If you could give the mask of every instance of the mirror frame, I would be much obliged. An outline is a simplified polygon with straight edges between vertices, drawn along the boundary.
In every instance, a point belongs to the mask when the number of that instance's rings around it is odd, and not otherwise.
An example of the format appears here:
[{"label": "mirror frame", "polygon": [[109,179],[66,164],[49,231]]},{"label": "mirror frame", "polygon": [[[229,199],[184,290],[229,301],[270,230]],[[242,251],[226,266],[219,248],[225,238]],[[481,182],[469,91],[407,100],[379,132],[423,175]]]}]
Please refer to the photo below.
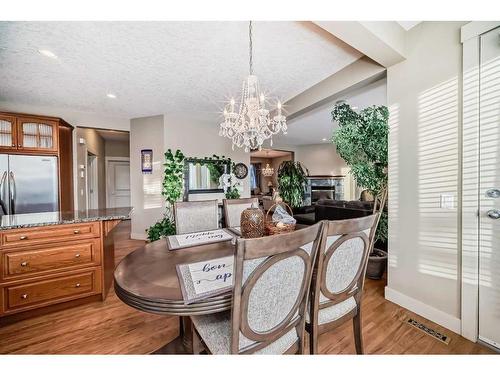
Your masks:
[{"label": "mirror frame", "polygon": [[184,198],[183,196],[184,201],[188,201],[189,194],[201,194],[220,193],[224,194],[224,190],[219,188],[215,189],[191,189],[189,185],[190,176],[189,169],[189,163],[202,164],[200,165],[211,163],[215,164],[217,163],[225,165],[225,173],[231,173],[231,163],[226,160],[215,160],[200,158],[186,158],[184,161]]}]

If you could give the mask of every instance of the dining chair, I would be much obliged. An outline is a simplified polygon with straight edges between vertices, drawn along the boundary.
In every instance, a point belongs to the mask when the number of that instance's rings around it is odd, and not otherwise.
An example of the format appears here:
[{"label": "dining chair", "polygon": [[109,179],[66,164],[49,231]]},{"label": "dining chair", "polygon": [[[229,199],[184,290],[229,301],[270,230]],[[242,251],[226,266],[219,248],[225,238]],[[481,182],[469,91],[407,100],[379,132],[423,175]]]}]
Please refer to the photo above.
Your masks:
[{"label": "dining chair", "polygon": [[181,234],[218,229],[218,200],[206,200],[204,201],[198,201],[176,202],[174,204],[174,215],[176,227],[176,233]]},{"label": "dining chair", "polygon": [[323,333],[334,329],[350,319],[353,319],[353,325],[356,353],[363,354],[363,348],[361,322],[361,300],[367,263],[372,241],[375,232],[378,213],[360,218],[332,221],[325,221],[323,240],[314,268],[310,292],[309,310],[306,316],[306,329],[309,333],[310,353],[315,355],[318,351],[318,337]]},{"label": "dining chair", "polygon": [[230,228],[233,227],[239,227],[241,220],[241,213],[246,209],[252,207],[258,208],[259,205],[258,198],[242,198],[240,199],[223,199],[223,205],[225,221],[226,227]]},{"label": "dining chair", "polygon": [[238,239],[234,265],[234,284],[232,310],[210,315],[192,316],[193,329],[193,339],[197,348],[201,342],[211,354],[287,354],[304,352],[305,320],[308,294],[314,261],[321,241],[323,223],[321,222],[307,228],[289,233],[253,239]]}]

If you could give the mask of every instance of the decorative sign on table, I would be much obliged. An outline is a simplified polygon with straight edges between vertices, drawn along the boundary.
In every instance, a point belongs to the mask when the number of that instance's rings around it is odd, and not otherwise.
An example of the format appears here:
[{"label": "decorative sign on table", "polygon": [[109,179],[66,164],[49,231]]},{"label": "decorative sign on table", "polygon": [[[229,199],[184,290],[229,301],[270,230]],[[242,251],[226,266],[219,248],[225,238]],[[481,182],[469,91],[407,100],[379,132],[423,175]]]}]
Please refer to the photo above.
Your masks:
[{"label": "decorative sign on table", "polygon": [[233,240],[234,236],[233,234],[225,229],[217,229],[215,230],[205,231],[168,236],[167,239],[169,246],[169,250],[175,250],[188,247],[196,246],[213,243]]},{"label": "decorative sign on table", "polygon": [[204,261],[194,263],[177,265],[177,270],[184,301],[187,304],[195,302],[211,296],[216,296],[231,291],[233,286],[233,270],[234,256],[229,256],[225,257]]}]

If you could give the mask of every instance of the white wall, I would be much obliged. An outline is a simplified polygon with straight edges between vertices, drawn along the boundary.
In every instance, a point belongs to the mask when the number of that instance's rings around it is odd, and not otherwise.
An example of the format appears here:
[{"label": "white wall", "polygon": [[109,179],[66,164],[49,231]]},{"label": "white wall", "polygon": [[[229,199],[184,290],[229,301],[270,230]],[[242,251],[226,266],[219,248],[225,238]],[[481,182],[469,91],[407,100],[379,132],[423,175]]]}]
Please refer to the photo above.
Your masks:
[{"label": "white wall", "polygon": [[[145,239],[146,235],[145,230],[151,225],[162,217],[164,210],[164,200],[161,194],[163,174],[164,150],[164,115],[134,119],[130,120],[130,169],[131,185],[131,204],[134,209],[131,216],[131,237],[135,239]],[[141,149],[153,149],[153,174],[142,174],[141,169]]]},{"label": "white wall", "polygon": [[[461,104],[461,60],[460,27],[465,23],[455,22],[424,22],[411,29],[408,34],[407,47],[407,60],[389,68],[387,74],[388,105],[390,110],[389,169],[389,262],[386,298],[407,308],[456,332],[460,331],[460,295],[459,208]],[[440,194],[448,194],[454,197],[455,206],[450,209],[440,208]]]},{"label": "white wall", "polygon": [[76,147],[74,153],[76,153],[76,164],[74,167],[75,172],[74,175],[76,190],[75,207],[80,210],[86,209],[87,194],[86,177],[81,177],[81,173],[83,172],[85,176],[92,172],[85,167],[83,170],[79,167],[82,165],[87,166],[87,157],[88,151],[97,157],[98,183],[98,207],[102,209],[106,207],[106,185],[105,162],[105,143],[103,138],[94,129],[84,128],[76,128],[75,131],[77,139],[82,138],[85,140],[85,144],[76,143]]}]

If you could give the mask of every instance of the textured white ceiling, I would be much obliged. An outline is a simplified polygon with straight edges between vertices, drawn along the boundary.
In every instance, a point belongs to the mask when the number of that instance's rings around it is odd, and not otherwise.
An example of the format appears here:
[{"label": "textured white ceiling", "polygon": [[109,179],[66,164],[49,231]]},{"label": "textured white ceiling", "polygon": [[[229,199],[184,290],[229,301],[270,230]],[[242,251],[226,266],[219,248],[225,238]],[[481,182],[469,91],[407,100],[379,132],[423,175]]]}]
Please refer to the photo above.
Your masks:
[{"label": "textured white ceiling", "polygon": [[[225,97],[239,94],[242,81],[248,73],[248,26],[246,22],[0,22],[0,100],[15,103],[68,108],[77,111],[129,118],[186,111],[216,122]],[[360,53],[339,40],[312,27],[307,22],[255,22],[254,27],[254,67],[263,88],[284,101],[296,95],[361,57]],[[38,49],[47,49],[56,54],[58,59],[50,59],[38,53]],[[116,94],[116,99],[106,98],[107,93]]]},{"label": "textured white ceiling", "polygon": [[[318,144],[329,141],[336,126],[336,123],[332,122],[331,116],[331,112],[336,101],[342,99],[346,100],[352,106],[356,106],[358,111],[364,108],[374,105],[386,105],[387,101],[386,86],[386,79],[381,79],[371,84],[351,92],[335,99],[331,102],[325,104],[289,121],[288,124],[288,134],[277,139],[277,144],[296,145]],[[324,137],[327,141],[323,141]]]}]

